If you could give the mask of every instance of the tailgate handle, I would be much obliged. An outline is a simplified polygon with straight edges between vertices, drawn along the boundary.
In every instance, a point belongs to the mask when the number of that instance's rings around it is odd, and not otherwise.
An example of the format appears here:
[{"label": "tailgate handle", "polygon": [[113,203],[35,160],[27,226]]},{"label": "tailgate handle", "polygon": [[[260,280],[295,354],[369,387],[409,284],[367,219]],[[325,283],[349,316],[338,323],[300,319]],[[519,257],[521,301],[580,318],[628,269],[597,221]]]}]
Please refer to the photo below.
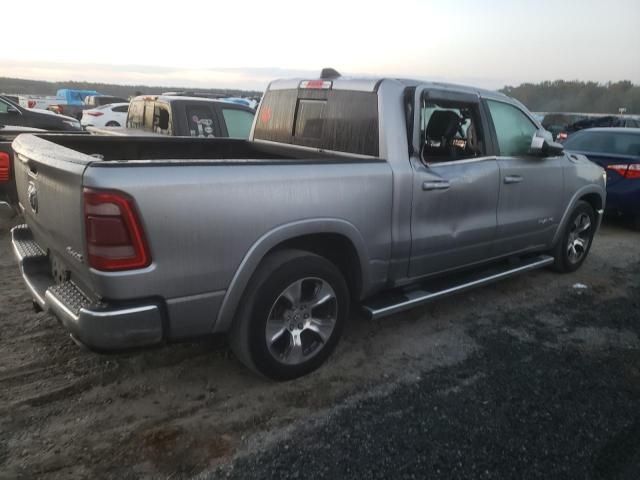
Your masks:
[{"label": "tailgate handle", "polygon": [[34,176],[36,176],[38,172],[37,173],[37,168],[34,166],[30,165],[29,168],[29,172]]}]

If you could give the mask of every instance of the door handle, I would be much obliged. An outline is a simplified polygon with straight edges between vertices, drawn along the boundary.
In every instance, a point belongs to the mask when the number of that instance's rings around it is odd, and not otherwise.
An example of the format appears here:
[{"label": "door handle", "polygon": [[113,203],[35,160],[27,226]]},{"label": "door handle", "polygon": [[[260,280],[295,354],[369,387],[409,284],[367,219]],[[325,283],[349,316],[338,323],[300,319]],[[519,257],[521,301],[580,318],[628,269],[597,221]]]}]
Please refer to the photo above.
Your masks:
[{"label": "door handle", "polygon": [[422,186],[423,190],[427,191],[432,190],[445,190],[449,188],[450,188],[450,183],[447,181],[425,181]]},{"label": "door handle", "polygon": [[519,183],[523,181],[523,177],[519,175],[508,175],[504,177],[504,183],[507,184],[512,184]]}]

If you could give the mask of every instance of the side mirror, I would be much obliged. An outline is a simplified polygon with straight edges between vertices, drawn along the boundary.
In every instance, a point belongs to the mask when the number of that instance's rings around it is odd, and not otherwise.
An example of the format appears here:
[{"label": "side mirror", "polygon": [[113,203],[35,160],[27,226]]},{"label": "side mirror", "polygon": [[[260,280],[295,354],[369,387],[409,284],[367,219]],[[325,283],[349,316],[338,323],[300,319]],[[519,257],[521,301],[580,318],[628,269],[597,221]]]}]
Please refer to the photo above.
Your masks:
[{"label": "side mirror", "polygon": [[12,114],[20,114],[20,112],[16,107],[12,106],[8,106],[7,109],[7,113]]},{"label": "side mirror", "polygon": [[531,141],[530,152],[531,154],[544,157],[560,155],[564,150],[563,145],[553,141],[551,133],[546,131],[539,131],[534,134]]}]

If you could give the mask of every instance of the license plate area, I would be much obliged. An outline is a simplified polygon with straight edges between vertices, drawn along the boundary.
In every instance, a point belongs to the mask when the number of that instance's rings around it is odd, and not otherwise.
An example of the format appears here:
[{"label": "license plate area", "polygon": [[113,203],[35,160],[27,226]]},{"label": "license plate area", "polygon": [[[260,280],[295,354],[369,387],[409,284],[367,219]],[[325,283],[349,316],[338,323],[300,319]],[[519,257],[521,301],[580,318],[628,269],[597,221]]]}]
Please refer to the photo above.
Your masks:
[{"label": "license plate area", "polygon": [[50,269],[51,274],[55,284],[60,284],[64,282],[69,281],[71,277],[71,272],[67,269],[62,261],[54,255],[50,253],[49,257]]}]

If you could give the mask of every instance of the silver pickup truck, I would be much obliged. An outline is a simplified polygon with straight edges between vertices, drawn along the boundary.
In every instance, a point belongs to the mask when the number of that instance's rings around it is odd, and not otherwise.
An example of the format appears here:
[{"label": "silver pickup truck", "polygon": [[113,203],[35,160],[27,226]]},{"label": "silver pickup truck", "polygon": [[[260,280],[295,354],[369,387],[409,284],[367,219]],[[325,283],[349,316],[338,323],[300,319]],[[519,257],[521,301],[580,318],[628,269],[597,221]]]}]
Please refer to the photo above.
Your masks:
[{"label": "silver pickup truck", "polygon": [[562,272],[572,272],[584,262],[601,219],[605,201],[605,173],[583,156],[565,154],[523,105],[499,93],[438,83],[392,79],[347,79],[328,69],[320,78],[273,81],[265,92],[249,140],[131,137],[20,135],[13,143],[18,194],[26,224],[12,229],[12,242],[26,283],[37,307],[54,312],[76,341],[100,351],[143,346],[226,332],[237,356],[252,369],[274,379],[291,379],[316,369],[335,348],[352,306],[358,304],[373,319],[393,314],[437,298],[548,265]]}]

